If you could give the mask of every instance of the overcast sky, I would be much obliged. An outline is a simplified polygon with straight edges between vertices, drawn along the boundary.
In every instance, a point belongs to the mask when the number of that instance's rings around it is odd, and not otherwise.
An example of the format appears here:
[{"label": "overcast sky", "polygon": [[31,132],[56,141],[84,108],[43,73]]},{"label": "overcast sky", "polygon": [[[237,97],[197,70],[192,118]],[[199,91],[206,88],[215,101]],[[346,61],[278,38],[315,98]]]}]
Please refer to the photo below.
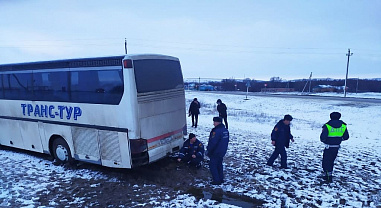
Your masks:
[{"label": "overcast sky", "polygon": [[195,1],[156,0],[146,1],[135,1],[59,0],[52,1],[44,0],[25,1],[0,0],[0,64],[73,58],[124,55],[124,38],[128,43],[128,53],[134,54],[145,53],[157,53],[180,57],[184,78],[246,78],[268,80],[272,77],[280,77],[284,79],[308,78],[313,71],[313,78],[345,78],[347,59],[346,55],[349,47],[354,54],[350,58],[349,77],[358,78],[381,78],[381,1],[343,0],[296,1],[292,0],[278,1],[227,1],[223,0]]}]

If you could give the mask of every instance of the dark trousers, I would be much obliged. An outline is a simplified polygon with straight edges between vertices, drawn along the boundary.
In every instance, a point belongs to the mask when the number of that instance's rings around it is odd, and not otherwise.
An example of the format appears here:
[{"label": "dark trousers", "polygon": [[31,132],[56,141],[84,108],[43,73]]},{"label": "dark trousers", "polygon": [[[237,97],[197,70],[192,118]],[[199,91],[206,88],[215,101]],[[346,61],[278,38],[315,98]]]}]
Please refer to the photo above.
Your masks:
[{"label": "dark trousers", "polygon": [[282,168],[286,168],[287,166],[287,154],[284,146],[278,145],[280,146],[275,146],[275,150],[274,151],[267,162],[267,165],[273,165],[273,164],[275,160],[280,154],[281,158],[281,166]]},{"label": "dark trousers", "polygon": [[226,129],[228,129],[228,127],[227,116],[223,117],[221,117],[223,120],[225,124]]},{"label": "dark trousers", "polygon": [[193,166],[199,166],[201,162],[204,159],[201,157],[197,157],[196,155],[196,158],[192,158],[192,155],[191,154],[187,154],[182,158],[181,158],[183,162]]},{"label": "dark trousers", "polygon": [[323,157],[322,166],[324,172],[333,172],[334,162],[336,158],[338,153],[339,147],[331,147],[324,149]]},{"label": "dark trousers", "polygon": [[198,114],[192,114],[192,126],[193,126],[197,127],[198,121]]},{"label": "dark trousers", "polygon": [[211,158],[210,156],[209,166],[213,181],[213,182],[218,183],[222,183],[224,178],[223,171],[223,157],[213,156]]}]

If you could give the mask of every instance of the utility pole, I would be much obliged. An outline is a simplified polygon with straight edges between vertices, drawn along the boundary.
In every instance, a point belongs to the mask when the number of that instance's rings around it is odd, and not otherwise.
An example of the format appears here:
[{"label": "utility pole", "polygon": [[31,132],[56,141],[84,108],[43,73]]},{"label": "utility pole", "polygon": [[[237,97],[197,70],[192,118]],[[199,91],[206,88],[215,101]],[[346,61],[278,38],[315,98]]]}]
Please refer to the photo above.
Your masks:
[{"label": "utility pole", "polygon": [[[310,82],[310,84],[309,88],[311,87],[311,83],[312,71],[309,78],[309,79],[306,83],[302,91],[302,93],[303,93],[308,83]],[[310,93],[310,89],[309,90]]]},{"label": "utility pole", "polygon": [[200,76],[199,78],[199,82],[198,91],[200,91]]},{"label": "utility pole", "polygon": [[125,54],[127,54],[127,41],[125,37]]},{"label": "utility pole", "polygon": [[348,56],[347,63],[346,76],[345,80],[344,93],[344,97],[346,97],[347,89],[346,90],[347,86],[348,73],[349,65],[349,60],[351,55],[352,57],[353,53],[350,52],[350,49],[348,49],[348,54],[345,55]]},{"label": "utility pole", "polygon": [[312,72],[311,73],[309,79],[309,94],[311,91],[311,84]]},{"label": "utility pole", "polygon": [[250,100],[247,98],[248,92],[249,87],[251,87],[249,79],[246,84],[247,90],[246,94],[246,98],[243,100]]}]

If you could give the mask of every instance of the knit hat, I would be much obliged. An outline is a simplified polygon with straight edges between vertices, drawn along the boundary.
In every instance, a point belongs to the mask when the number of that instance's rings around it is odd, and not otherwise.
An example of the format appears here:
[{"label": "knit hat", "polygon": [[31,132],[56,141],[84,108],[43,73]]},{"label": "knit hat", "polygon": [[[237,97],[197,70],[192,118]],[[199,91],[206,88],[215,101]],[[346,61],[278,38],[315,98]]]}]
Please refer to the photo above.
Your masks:
[{"label": "knit hat", "polygon": [[339,120],[341,118],[341,114],[338,112],[332,112],[330,115],[331,120]]},{"label": "knit hat", "polygon": [[293,119],[294,118],[290,115],[288,114],[284,116],[284,120],[292,121]]},{"label": "knit hat", "polygon": [[221,99],[218,99],[216,103],[219,104],[217,103],[222,103]]},{"label": "knit hat", "polygon": [[193,101],[197,101],[197,98],[194,98]]},{"label": "knit hat", "polygon": [[196,137],[196,135],[192,133],[189,134],[189,139],[191,139],[195,137]]},{"label": "knit hat", "polygon": [[214,117],[213,120],[215,122],[222,122],[222,118],[220,117]]}]

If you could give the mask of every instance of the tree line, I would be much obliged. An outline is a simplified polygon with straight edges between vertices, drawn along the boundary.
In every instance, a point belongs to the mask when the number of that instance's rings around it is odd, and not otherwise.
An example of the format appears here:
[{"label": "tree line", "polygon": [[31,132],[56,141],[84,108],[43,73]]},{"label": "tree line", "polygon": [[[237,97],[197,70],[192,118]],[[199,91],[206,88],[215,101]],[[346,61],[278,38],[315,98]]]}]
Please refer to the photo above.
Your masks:
[{"label": "tree line", "polygon": [[[320,86],[330,86],[340,91],[340,89],[344,89],[345,81],[344,79],[311,79],[291,80],[287,81],[282,79],[278,77],[273,77],[268,81],[257,80],[247,79],[224,79],[220,81],[211,81],[201,83],[213,86],[216,90],[225,91],[246,91],[248,85],[249,87],[248,91],[253,92],[259,92],[263,89],[270,88],[288,88],[294,91],[302,92],[302,91],[306,92],[316,90]],[[347,92],[381,92],[381,79],[351,79],[353,78],[347,80]],[[199,85],[199,83],[192,83],[194,84]]]}]

